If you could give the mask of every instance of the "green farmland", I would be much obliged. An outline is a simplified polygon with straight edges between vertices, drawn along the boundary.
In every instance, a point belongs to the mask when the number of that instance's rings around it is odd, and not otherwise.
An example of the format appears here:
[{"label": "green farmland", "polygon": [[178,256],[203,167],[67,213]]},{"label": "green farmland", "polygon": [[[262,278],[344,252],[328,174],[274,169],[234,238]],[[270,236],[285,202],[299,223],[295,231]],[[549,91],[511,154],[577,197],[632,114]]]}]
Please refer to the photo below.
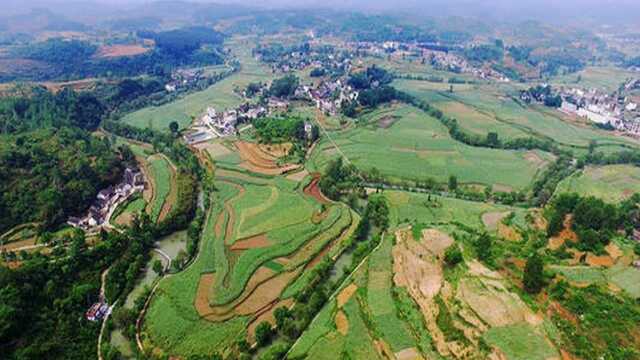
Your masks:
[{"label": "green farmland", "polygon": [[[356,166],[363,170],[377,169],[388,178],[395,180],[423,180],[430,178],[443,182],[454,174],[460,182],[471,184],[497,185],[516,190],[526,189],[536,176],[552,158],[549,154],[541,152],[513,151],[471,147],[453,140],[444,126],[436,120],[418,109],[405,105],[396,105],[377,110],[367,116],[366,125],[359,126],[355,129],[331,135],[339,147]],[[313,159],[317,169],[321,169],[332,159],[338,155],[332,143],[325,140],[316,149]],[[389,128],[378,127],[378,121],[389,117],[397,118]]]},{"label": "green farmland", "polygon": [[158,219],[168,197],[170,192],[172,191],[172,170],[168,161],[163,156],[156,156],[149,160],[149,164],[151,171],[151,176],[153,177],[154,191],[153,201],[150,205],[150,212],[151,219],[156,220]]},{"label": "green farmland", "polygon": [[[222,176],[216,178],[216,190],[213,194],[211,208],[206,218],[198,256],[186,270],[162,280],[145,319],[144,331],[147,347],[158,346],[168,354],[184,356],[211,356],[215,349],[227,348],[240,338],[252,338],[257,314],[269,303],[289,304],[310,279],[307,275],[315,267],[309,263],[329,245],[329,253],[335,256],[354,227],[356,218],[348,208],[338,204],[328,206],[319,220],[313,220],[322,210],[316,199],[303,194],[301,187],[305,182],[298,183],[281,177],[269,178],[225,169]],[[273,311],[276,306],[272,304],[268,310]]]},{"label": "green farmland", "polygon": [[585,149],[591,141],[595,141],[602,149],[613,146],[637,147],[640,145],[637,141],[624,137],[615,136],[603,130],[596,129],[586,124],[578,124],[574,118],[571,122],[565,119],[563,113],[540,106],[524,106],[513,99],[518,90],[510,85],[480,85],[473,88],[457,90],[452,93],[425,88],[423,82],[411,80],[399,80],[393,83],[399,89],[407,92],[431,104],[449,116],[458,119],[462,128],[471,132],[482,134],[491,131],[497,132],[500,138],[507,139],[517,138],[525,135],[551,139],[570,149],[576,147]]},{"label": "green farmland", "polygon": [[563,180],[557,187],[556,194],[575,192],[585,196],[594,196],[602,199],[608,202],[617,203],[640,191],[640,168],[632,165],[609,165],[611,166],[588,167]]},{"label": "green farmland", "polygon": [[229,45],[242,62],[242,67],[240,71],[222,80],[203,91],[190,94],[182,98],[167,104],[156,107],[148,107],[126,115],[122,120],[126,123],[135,127],[166,131],[172,121],[177,121],[181,128],[187,128],[191,123],[193,119],[203,114],[210,105],[220,111],[236,107],[245,100],[234,92],[234,88],[242,88],[252,82],[267,82],[270,77],[267,70],[252,58],[250,52],[251,46],[241,40],[229,42]]}]

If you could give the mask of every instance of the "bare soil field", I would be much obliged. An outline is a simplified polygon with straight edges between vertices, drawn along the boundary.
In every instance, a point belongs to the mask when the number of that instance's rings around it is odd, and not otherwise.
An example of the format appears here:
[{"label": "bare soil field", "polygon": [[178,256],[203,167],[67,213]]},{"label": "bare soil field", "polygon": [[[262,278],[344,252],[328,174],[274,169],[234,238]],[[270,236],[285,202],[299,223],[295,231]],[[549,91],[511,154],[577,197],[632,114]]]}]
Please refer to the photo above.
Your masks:
[{"label": "bare soil field", "polygon": [[241,167],[254,172],[267,175],[280,175],[300,168],[300,164],[295,164],[280,166],[277,163],[278,157],[264,150],[260,145],[253,143],[242,141],[235,142],[235,144],[243,161]]},{"label": "bare soil field", "polygon": [[265,234],[260,234],[252,237],[235,241],[230,248],[233,251],[239,251],[257,248],[267,247],[271,245]]},{"label": "bare soil field", "polygon": [[338,308],[342,308],[349,300],[355,293],[358,289],[357,285],[353,283],[352,283],[351,284],[344,288],[336,297],[337,303]]},{"label": "bare soil field", "polygon": [[497,230],[498,226],[498,225],[505,217],[509,215],[510,212],[487,212],[482,215],[482,221],[485,226],[487,230],[492,231]]},{"label": "bare soil field", "polygon": [[349,323],[347,318],[345,314],[342,310],[338,310],[335,316],[335,322],[337,330],[340,334],[344,336],[347,335],[349,327]]},{"label": "bare soil field", "polygon": [[422,243],[432,254],[438,258],[442,258],[446,249],[452,245],[454,241],[449,235],[437,230],[433,229],[426,229],[422,231]]},{"label": "bare soil field", "polygon": [[416,348],[412,347],[413,348],[408,348],[394,354],[395,359],[398,360],[423,360],[424,358]]},{"label": "bare soil field", "polygon": [[378,121],[378,126],[381,128],[386,129],[392,126],[395,122],[399,120],[399,117],[395,116],[388,115],[383,117]]},{"label": "bare soil field", "polygon": [[97,52],[96,55],[97,58],[112,58],[130,56],[135,56],[143,54],[149,51],[151,49],[138,45],[134,44],[132,45],[109,45],[100,47]]},{"label": "bare soil field", "polygon": [[589,266],[596,267],[608,267],[606,268],[613,266],[615,262],[613,258],[612,257],[607,255],[599,256],[589,253],[586,257],[586,262]]},{"label": "bare soil field", "polygon": [[562,231],[556,236],[549,239],[548,248],[552,250],[556,250],[566,243],[567,240],[575,244],[578,240],[577,234],[572,230],[572,216],[568,214],[564,221],[564,227]]},{"label": "bare soil field", "polygon": [[321,204],[327,204],[331,201],[323,195],[321,191],[319,186],[320,176],[314,175],[313,180],[304,189],[305,194],[314,198]]}]

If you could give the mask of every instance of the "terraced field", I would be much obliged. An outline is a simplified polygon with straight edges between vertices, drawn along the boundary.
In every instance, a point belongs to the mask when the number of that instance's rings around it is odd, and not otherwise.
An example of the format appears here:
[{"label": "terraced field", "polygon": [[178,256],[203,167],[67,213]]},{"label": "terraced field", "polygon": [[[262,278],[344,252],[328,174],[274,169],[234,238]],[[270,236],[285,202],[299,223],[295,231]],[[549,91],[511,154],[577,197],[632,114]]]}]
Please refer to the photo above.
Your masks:
[{"label": "terraced field", "polygon": [[184,357],[192,355],[211,355],[214,350],[228,347],[244,336],[252,341],[256,325],[264,320],[274,322],[273,311],[280,306],[292,306],[295,296],[307,283],[312,269],[326,256],[337,256],[344,242],[353,231],[358,217],[344,205],[336,204],[321,205],[314,197],[304,192],[305,182],[295,182],[282,177],[257,176],[238,168],[234,170],[221,170],[216,177],[217,190],[213,195],[212,208],[207,216],[198,257],[186,270],[162,280],[146,316],[143,330],[146,347],[168,354]]},{"label": "terraced field", "polygon": [[165,157],[157,155],[148,159],[149,166],[153,184],[153,197],[148,206],[147,211],[153,220],[160,221],[165,218],[170,210],[172,205],[176,200],[177,187],[175,183],[176,179],[176,171]]},{"label": "terraced field", "polygon": [[[416,180],[420,181],[430,178],[443,182],[447,181],[450,175],[455,175],[461,183],[491,185],[514,190],[525,189],[552,158],[549,154],[541,152],[515,151],[508,151],[467,146],[452,139],[443,125],[418,109],[407,105],[394,105],[373,112],[359,122],[367,123],[354,129],[340,132],[332,136],[342,151],[359,169],[366,170],[376,168],[385,176],[394,180]],[[312,158],[313,163],[319,171],[332,159],[337,157],[338,153],[332,143],[324,139],[316,148]],[[381,126],[381,121],[391,118],[396,119],[391,126]]]},{"label": "terraced field", "polygon": [[419,239],[414,238],[410,229],[402,228],[395,233],[395,243],[389,235],[374,252],[365,264],[342,287],[323,309],[300,339],[295,343],[288,355],[290,359],[315,358],[339,358],[347,354],[356,358],[381,359],[497,358],[542,360],[559,357],[553,333],[548,332],[544,317],[533,312],[517,294],[508,290],[508,280],[498,273],[490,270],[475,260],[465,258],[465,265],[460,265],[454,270],[443,266],[442,256],[446,249],[459,244],[447,233],[437,229],[425,229]]}]

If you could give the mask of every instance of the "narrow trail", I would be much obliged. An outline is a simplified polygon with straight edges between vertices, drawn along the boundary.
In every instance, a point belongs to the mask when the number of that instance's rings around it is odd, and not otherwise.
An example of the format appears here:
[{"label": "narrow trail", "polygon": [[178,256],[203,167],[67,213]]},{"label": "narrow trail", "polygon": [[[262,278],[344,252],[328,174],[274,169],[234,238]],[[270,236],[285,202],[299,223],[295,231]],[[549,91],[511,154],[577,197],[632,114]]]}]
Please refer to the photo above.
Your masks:
[{"label": "narrow trail", "polygon": [[[101,347],[103,335],[106,327],[106,324],[110,316],[113,309],[116,305],[118,301],[116,300],[109,308],[102,322],[100,332],[98,338],[97,351],[98,359],[103,360]],[[99,294],[99,298],[102,303],[102,301],[106,302],[105,289],[106,278],[110,269],[110,267],[102,272],[101,277],[101,285]]]},{"label": "narrow trail", "polygon": [[164,268],[164,272],[168,271],[171,265],[172,261],[171,257],[165,252],[161,249],[157,248],[153,248],[152,250],[162,256],[167,262],[167,263]]},{"label": "narrow trail", "polygon": [[[386,233],[382,233],[381,239],[379,243],[375,248],[371,250],[345,279],[335,290],[326,301],[324,306],[327,306],[337,295],[342,289],[351,279],[364,264],[374,252],[376,252],[384,242],[385,237]],[[284,357],[287,358],[291,352],[302,338],[301,335],[293,344],[289,349]],[[320,310],[309,323],[306,328],[303,332],[310,328],[320,315],[322,310]]]}]

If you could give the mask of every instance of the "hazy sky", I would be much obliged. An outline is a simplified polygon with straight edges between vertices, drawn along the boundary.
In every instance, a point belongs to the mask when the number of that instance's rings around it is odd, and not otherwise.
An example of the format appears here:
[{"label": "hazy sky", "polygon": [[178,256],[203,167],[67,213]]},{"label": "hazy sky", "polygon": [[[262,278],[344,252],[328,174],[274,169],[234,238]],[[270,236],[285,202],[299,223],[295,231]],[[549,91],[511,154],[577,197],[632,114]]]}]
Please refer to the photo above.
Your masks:
[{"label": "hazy sky", "polygon": [[[429,16],[454,15],[494,18],[502,20],[522,20],[528,18],[553,21],[565,19],[595,18],[614,23],[619,20],[630,21],[640,24],[640,0],[243,0],[179,0],[189,2],[235,3],[247,6],[270,7],[316,7],[339,9],[352,9],[366,11],[386,12],[395,11],[409,11],[414,14]],[[47,4],[55,4],[49,8],[68,8],[71,3],[76,10],[89,7],[91,2],[99,2],[111,8],[120,8],[152,2],[151,0],[0,0],[0,13],[11,14],[32,7],[43,7]]]}]

